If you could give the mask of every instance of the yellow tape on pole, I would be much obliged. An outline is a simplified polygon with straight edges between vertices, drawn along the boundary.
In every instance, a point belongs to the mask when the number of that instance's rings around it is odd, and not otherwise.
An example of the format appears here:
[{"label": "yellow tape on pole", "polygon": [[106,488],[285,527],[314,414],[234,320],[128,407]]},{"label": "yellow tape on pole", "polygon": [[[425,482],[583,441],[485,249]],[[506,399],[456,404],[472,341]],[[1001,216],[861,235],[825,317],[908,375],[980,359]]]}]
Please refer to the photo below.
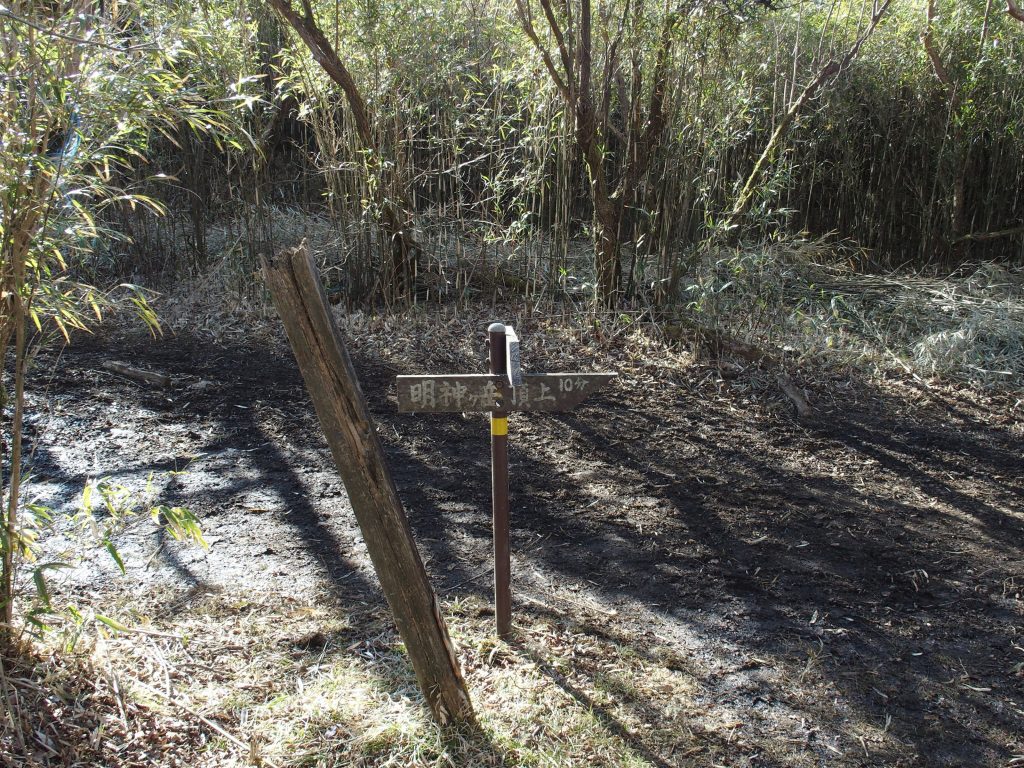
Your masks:
[{"label": "yellow tape on pole", "polygon": [[508,432],[508,421],[507,417],[499,417],[491,416],[491,434],[495,436],[505,436]]}]

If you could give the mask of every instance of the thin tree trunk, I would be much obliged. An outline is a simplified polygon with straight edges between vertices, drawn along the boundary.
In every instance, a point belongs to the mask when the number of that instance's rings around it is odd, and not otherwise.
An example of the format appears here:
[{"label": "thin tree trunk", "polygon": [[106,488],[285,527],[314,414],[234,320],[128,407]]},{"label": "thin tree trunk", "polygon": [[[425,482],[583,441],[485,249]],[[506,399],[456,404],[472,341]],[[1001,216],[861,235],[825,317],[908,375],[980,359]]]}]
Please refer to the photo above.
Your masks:
[{"label": "thin tree trunk", "polygon": [[0,638],[8,642],[12,639],[14,598],[14,554],[19,542],[18,526],[21,474],[22,434],[24,411],[24,390],[27,356],[24,309],[24,301],[20,295],[16,295],[12,302],[15,326],[15,359],[14,374],[15,386],[14,413],[11,428],[11,450],[8,464],[9,478],[5,532],[6,544],[3,554],[2,574],[0,578],[0,600],[2,604]]},{"label": "thin tree trunk", "polygon": [[[965,137],[958,118],[961,102],[961,95],[942,59],[934,40],[933,32],[936,13],[936,0],[928,0],[925,9],[925,26],[920,39],[945,96],[948,109],[948,125],[953,126],[950,142],[954,165],[949,216],[949,236],[944,240],[941,250],[943,257],[954,263],[960,260],[964,253],[967,241],[963,237],[967,230],[965,195],[967,174],[970,162],[970,146],[960,149],[965,143]],[[942,173],[940,164],[938,172]]]},{"label": "thin tree trunk", "polygon": [[[20,495],[23,415],[24,409],[24,380],[27,367],[27,344],[25,332],[28,310],[23,294],[26,278],[26,264],[32,241],[44,211],[44,191],[48,183],[46,174],[38,173],[29,180],[22,180],[12,199],[21,202],[24,208],[11,217],[10,227],[0,243],[1,254],[0,263],[4,270],[2,287],[4,296],[0,318],[0,363],[5,363],[12,335],[14,339],[14,412],[10,430],[9,455],[0,456],[0,462],[6,459],[8,482],[6,489],[0,483],[0,508],[5,508],[3,516],[3,534],[6,541],[0,566],[0,642],[10,640],[12,630],[14,587],[14,556],[18,540],[18,518]],[[2,490],[8,491],[5,507]],[[0,480],[4,473],[0,466]]]},{"label": "thin tree trunk", "polygon": [[618,301],[622,286],[622,271],[620,253],[620,232],[622,209],[617,202],[606,199],[599,201],[595,199],[595,261],[598,295],[603,304],[608,308],[614,308]]},{"label": "thin tree trunk", "polygon": [[[608,186],[596,109],[592,92],[592,24],[590,0],[581,0],[579,33],[580,39],[574,66],[579,78],[576,94],[576,140],[582,151],[589,170],[591,196],[594,209],[595,241],[595,268],[598,298],[608,307],[616,305],[621,287],[621,267],[619,255],[619,227],[621,223],[621,201],[612,199]],[[551,6],[545,2],[545,9]],[[549,23],[552,17],[549,10]]]},{"label": "thin tree trunk", "polygon": [[[640,108],[638,86],[629,109],[631,136],[625,136],[611,125],[607,115],[610,98],[610,84],[606,81],[603,88],[600,115],[594,99],[592,37],[592,0],[580,0],[578,22],[575,27],[579,44],[571,48],[550,0],[539,0],[561,64],[560,70],[553,55],[546,49],[534,27],[529,0],[515,0],[520,23],[529,39],[541,55],[544,65],[575,120],[574,138],[587,166],[591,201],[594,209],[594,241],[595,267],[598,298],[608,307],[616,306],[622,293],[622,268],[620,255],[624,214],[633,201],[638,186],[662,137],[666,118],[664,113],[665,87],[671,54],[672,33],[678,13],[667,11],[656,55],[651,97],[645,123]],[[610,187],[605,168],[606,138],[610,130],[626,143],[621,175],[614,192]],[[615,41],[609,44],[608,57],[615,57],[622,34],[621,24]],[[603,68],[607,81],[617,69],[610,59]],[[565,9],[568,14],[573,6],[567,2]],[[634,71],[634,79],[638,82],[639,72]]]},{"label": "thin tree trunk", "polygon": [[621,220],[621,200],[613,200],[609,192],[604,165],[604,158],[594,134],[596,116],[590,98],[581,99],[577,109],[576,141],[583,153],[590,177],[590,190],[594,213],[594,228],[595,266],[598,298],[607,306],[615,306],[621,286],[621,275],[619,231]]},{"label": "thin tree trunk", "polygon": [[193,266],[199,269],[206,265],[209,259],[206,236],[207,221],[206,216],[209,200],[209,196],[205,176],[205,155],[202,139],[187,128],[183,130],[181,143],[187,170],[187,186],[190,218],[193,232],[193,243],[195,262]]},{"label": "thin tree trunk", "polygon": [[360,142],[366,150],[370,151],[378,173],[385,177],[377,187],[381,214],[378,224],[387,247],[388,259],[384,266],[383,282],[392,299],[399,299],[408,295],[414,275],[413,260],[418,247],[412,232],[411,206],[406,198],[405,180],[396,172],[397,164],[381,163],[379,142],[375,138],[366,103],[353,77],[322,30],[318,26],[309,0],[301,0],[303,11],[300,15],[289,0],[267,0],[268,4],[282,16],[301,38],[313,57],[329,76],[341,87],[351,110]]}]

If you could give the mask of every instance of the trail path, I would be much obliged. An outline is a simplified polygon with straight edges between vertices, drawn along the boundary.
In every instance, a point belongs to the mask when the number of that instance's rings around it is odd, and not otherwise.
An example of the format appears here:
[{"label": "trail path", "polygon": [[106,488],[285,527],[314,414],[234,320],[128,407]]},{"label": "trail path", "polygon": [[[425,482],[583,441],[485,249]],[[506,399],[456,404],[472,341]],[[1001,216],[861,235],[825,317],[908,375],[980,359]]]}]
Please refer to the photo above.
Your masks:
[{"label": "trail path", "polygon": [[[639,751],[657,765],[690,765],[672,732],[728,733],[729,765],[1004,765],[1024,751],[1024,470],[1020,408],[1009,398],[958,395],[947,391],[830,382],[814,424],[800,425],[772,395],[711,378],[696,365],[648,386],[616,385],[572,413],[512,419],[513,569],[517,623],[544,623],[614,644],[688,677],[693,688],[686,702],[621,683],[604,706],[611,729],[627,713]],[[182,334],[155,342],[130,335],[80,342],[64,351],[50,379],[40,375],[31,397],[54,405],[28,425],[35,451],[30,491],[56,506],[73,504],[86,480],[105,475],[139,489],[151,475],[163,502],[187,505],[201,517],[210,549],[205,552],[159,538],[150,526],[136,526],[119,541],[134,580],[178,594],[199,590],[246,593],[264,590],[309,597],[332,592],[339,600],[381,601],[357,528],[290,354],[282,341],[220,343]],[[396,413],[392,377],[417,371],[363,346],[354,359],[431,578],[443,599],[489,596],[489,504],[487,430],[484,416],[403,416]],[[177,378],[173,390],[145,389],[101,370],[112,357]],[[94,589],[119,582],[113,563],[96,555],[67,577],[69,585]],[[563,679],[565,690],[582,693],[601,676],[601,657],[588,655],[585,643]]]}]

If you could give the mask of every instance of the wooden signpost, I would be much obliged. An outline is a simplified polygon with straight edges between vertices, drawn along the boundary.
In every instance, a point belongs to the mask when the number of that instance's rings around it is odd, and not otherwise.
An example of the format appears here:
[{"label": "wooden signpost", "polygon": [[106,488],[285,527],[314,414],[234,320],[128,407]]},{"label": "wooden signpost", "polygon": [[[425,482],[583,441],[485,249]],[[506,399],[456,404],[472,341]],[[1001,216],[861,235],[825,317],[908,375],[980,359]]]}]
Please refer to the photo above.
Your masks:
[{"label": "wooden signpost", "polygon": [[508,416],[511,411],[566,411],[576,406],[592,393],[604,387],[617,374],[611,373],[522,374],[518,338],[511,326],[495,323],[488,328],[490,374],[401,376],[396,378],[399,411],[408,413],[491,412],[492,494],[494,549],[495,614],[498,636],[505,640],[511,636],[511,596],[508,458],[507,450]]},{"label": "wooden signpost", "polygon": [[440,724],[475,722],[472,707],[436,596],[431,588],[348,353],[331,312],[311,254],[304,243],[263,262],[264,275],[344,484],[363,538],[428,705]]}]

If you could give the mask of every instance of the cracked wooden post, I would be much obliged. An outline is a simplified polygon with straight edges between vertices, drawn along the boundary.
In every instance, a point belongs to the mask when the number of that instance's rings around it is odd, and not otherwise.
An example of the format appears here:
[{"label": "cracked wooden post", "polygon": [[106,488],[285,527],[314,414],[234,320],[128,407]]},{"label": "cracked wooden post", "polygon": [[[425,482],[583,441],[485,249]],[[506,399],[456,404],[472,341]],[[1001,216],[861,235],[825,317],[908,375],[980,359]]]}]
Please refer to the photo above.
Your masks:
[{"label": "cracked wooden post", "polygon": [[263,261],[264,278],[284,326],[303,378],[341,476],[372,561],[423,692],[434,715],[440,724],[474,721],[471,702],[435,595],[430,585],[349,356],[333,318],[311,254],[304,243]]}]

